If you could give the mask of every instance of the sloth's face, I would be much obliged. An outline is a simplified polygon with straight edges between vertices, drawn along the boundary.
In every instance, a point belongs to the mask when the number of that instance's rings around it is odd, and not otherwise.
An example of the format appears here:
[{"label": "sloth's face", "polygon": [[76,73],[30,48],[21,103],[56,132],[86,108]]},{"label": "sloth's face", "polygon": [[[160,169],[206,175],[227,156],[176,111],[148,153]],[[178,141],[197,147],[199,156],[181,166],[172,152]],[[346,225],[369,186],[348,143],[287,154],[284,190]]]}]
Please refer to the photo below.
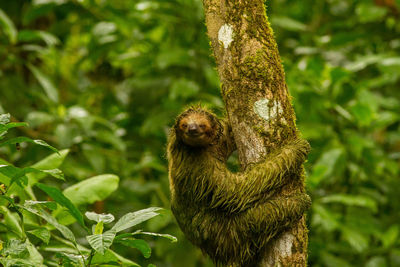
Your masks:
[{"label": "sloth's face", "polygon": [[212,142],[213,131],[211,123],[205,114],[192,113],[183,117],[179,122],[178,126],[183,142],[188,145],[197,147],[202,146],[206,146]]}]

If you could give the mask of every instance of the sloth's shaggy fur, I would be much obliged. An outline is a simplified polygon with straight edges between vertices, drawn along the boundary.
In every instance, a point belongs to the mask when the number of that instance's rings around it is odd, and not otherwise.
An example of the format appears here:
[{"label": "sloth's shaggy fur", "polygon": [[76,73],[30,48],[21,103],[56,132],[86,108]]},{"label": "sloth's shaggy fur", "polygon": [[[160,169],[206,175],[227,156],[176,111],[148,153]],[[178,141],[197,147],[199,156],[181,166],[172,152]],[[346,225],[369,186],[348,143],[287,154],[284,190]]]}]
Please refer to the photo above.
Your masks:
[{"label": "sloth's shaggy fur", "polygon": [[[269,155],[265,160],[256,164],[244,172],[233,173],[226,168],[226,160],[235,148],[234,142],[228,124],[219,119],[211,112],[199,107],[194,107],[187,110],[180,115],[170,133],[167,151],[168,160],[172,210],[180,227],[190,241],[208,254],[217,266],[254,266],[258,252],[273,238],[299,220],[310,205],[310,197],[304,193],[298,193],[287,196],[281,196],[277,194],[285,184],[296,176],[294,174],[305,160],[310,148],[306,140],[299,139],[293,140]],[[201,137],[210,140],[207,145],[193,146],[186,139],[185,130],[180,125],[182,120],[194,115],[209,121]]]}]

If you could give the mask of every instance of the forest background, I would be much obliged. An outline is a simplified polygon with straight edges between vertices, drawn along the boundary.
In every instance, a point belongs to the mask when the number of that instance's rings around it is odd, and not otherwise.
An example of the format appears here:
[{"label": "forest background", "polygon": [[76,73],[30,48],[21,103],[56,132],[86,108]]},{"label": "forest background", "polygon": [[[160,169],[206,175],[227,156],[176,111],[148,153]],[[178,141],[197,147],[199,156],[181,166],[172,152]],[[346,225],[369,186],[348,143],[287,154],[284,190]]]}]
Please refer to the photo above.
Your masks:
[{"label": "forest background", "polygon": [[[120,255],[143,266],[152,263],[159,267],[212,266],[211,262],[185,239],[169,210],[169,191],[165,153],[166,135],[176,116],[188,104],[201,102],[223,115],[224,109],[219,90],[220,85],[206,34],[202,4],[200,0],[137,1],[117,0],[0,0],[0,113],[11,113],[11,121],[26,121],[30,126],[8,130],[7,138],[23,135],[33,139],[41,139],[62,152],[63,162],[58,168],[64,172],[65,180],[41,177],[41,183],[63,190],[86,179],[107,173],[120,177],[95,188],[106,194],[87,201],[71,200],[83,212],[112,213],[118,219],[127,213],[150,207],[164,207],[160,215],[134,229],[171,234],[179,239],[175,244],[168,239],[144,237],[152,250],[151,257],[142,246],[138,251],[125,244],[115,244],[111,247]],[[364,266],[371,267],[400,266],[400,1],[386,0],[272,0],[266,2],[268,14],[277,40],[296,114],[298,127],[303,137],[310,141],[313,149],[306,164],[307,190],[314,201],[306,219],[309,226],[309,266]],[[21,167],[31,166],[54,153],[46,147],[25,143],[18,145],[4,145],[0,147],[0,160]],[[7,201],[1,200],[0,221],[1,257],[16,255],[7,253],[8,240],[18,236],[10,223],[10,218],[17,218],[11,209],[6,208]],[[53,231],[50,243],[28,234],[31,241],[49,264],[63,258],[59,234]],[[53,211],[52,216],[70,228],[80,244],[88,246],[82,226],[72,220],[62,221]],[[34,192],[38,200],[49,200],[47,194],[35,187]],[[92,194],[90,185],[85,194]],[[229,161],[235,165],[235,156]],[[22,200],[30,198],[22,194]]]}]

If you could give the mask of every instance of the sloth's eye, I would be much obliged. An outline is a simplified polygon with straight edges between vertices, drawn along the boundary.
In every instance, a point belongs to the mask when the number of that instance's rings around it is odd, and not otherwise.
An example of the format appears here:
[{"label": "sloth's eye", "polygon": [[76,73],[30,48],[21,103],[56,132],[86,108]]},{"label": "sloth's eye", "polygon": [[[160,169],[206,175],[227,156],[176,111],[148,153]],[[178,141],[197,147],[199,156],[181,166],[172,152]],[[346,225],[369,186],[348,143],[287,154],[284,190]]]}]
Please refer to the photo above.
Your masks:
[{"label": "sloth's eye", "polygon": [[182,128],[186,128],[187,126],[187,124],[182,124],[182,126],[181,124]]},{"label": "sloth's eye", "polygon": [[203,124],[201,124],[200,127],[201,129],[205,129],[207,127]]}]

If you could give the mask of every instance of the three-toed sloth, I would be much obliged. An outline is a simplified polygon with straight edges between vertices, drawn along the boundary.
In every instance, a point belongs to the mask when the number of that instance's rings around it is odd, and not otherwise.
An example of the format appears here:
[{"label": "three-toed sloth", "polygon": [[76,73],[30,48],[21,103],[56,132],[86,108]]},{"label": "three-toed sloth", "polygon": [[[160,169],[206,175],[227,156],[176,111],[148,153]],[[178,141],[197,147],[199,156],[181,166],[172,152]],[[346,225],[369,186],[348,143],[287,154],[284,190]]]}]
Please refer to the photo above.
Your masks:
[{"label": "three-toed sloth", "polygon": [[241,172],[234,173],[227,169],[226,161],[230,155],[236,148],[229,125],[223,120],[218,119],[213,113],[200,107],[191,107],[178,116],[169,136],[167,151],[171,197],[171,208],[181,229],[189,240],[208,254],[217,266],[254,266],[258,252],[273,238],[299,221],[303,214],[310,206],[311,202],[309,196],[303,192],[282,196],[277,193],[292,179],[299,179],[299,175],[294,175],[305,160],[310,148],[308,142],[302,139],[296,139],[289,142],[270,154],[262,161]]}]

